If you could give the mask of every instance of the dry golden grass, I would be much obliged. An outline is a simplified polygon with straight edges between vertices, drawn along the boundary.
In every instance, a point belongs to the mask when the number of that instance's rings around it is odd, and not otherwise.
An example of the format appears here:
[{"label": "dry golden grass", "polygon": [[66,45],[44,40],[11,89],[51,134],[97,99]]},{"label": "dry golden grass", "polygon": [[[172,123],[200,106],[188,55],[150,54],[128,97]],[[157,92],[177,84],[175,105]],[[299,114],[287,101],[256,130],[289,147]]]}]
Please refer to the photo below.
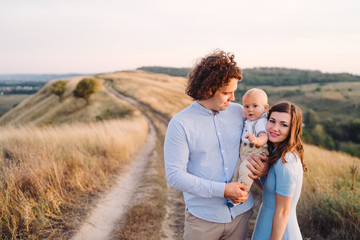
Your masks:
[{"label": "dry golden grass", "polygon": [[141,71],[126,71],[120,72],[96,75],[97,77],[107,79],[113,79],[114,84],[113,85],[116,90],[129,96],[134,98],[143,103],[150,106],[155,110],[169,117],[173,116],[178,112],[193,102],[191,98],[186,95],[184,91],[186,79],[181,77],[173,77],[163,74],[158,74]]},{"label": "dry golden grass", "polygon": [[311,145],[305,145],[305,163],[307,164],[308,170],[304,175],[302,194],[300,200],[297,211],[300,225],[304,235],[313,239],[321,239],[322,236],[328,239],[358,239],[360,232],[360,183],[360,177],[359,173],[360,167],[360,159],[338,152],[325,150]]},{"label": "dry golden grass", "polygon": [[77,223],[80,213],[85,206],[83,196],[94,194],[109,184],[111,178],[129,161],[129,157],[143,144],[147,136],[147,121],[141,115],[127,120],[116,120],[94,123],[80,123],[55,127],[5,127],[0,128],[0,149],[2,153],[0,157],[0,211],[1,215],[0,232],[1,239],[18,238],[42,238],[59,235],[65,230],[72,229]]}]

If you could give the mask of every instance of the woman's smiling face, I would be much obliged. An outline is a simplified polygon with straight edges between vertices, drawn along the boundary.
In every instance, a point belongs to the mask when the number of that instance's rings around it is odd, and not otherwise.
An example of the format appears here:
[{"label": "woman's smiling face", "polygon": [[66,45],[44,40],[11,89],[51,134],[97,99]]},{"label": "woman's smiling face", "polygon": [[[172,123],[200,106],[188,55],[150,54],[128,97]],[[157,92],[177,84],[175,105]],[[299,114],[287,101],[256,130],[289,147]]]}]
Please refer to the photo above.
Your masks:
[{"label": "woman's smiling face", "polygon": [[278,112],[272,112],[267,123],[266,127],[269,137],[269,141],[272,142],[275,147],[277,147],[279,143],[283,142],[288,136],[290,131],[291,123],[291,117],[290,113]]}]

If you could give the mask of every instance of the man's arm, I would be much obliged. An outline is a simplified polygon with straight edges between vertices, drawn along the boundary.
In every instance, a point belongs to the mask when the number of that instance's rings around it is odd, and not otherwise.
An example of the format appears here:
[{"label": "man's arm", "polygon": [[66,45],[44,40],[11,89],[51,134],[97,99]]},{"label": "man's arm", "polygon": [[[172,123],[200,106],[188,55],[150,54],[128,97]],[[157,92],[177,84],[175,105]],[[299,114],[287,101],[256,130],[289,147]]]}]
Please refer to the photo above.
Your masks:
[{"label": "man's arm", "polygon": [[220,197],[224,197],[225,191],[225,183],[212,181],[190,174],[187,170],[187,167],[190,153],[185,130],[182,124],[175,120],[171,120],[167,129],[164,146],[165,171],[170,186],[182,191],[194,194],[205,198]]}]

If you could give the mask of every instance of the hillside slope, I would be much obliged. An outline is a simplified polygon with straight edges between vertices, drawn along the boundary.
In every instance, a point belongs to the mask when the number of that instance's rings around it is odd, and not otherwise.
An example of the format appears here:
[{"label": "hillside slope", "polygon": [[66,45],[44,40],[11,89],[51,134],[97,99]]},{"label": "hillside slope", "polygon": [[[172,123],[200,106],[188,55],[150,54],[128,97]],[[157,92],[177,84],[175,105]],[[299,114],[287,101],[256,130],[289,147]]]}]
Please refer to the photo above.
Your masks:
[{"label": "hillside slope", "polygon": [[98,78],[106,79],[113,82],[114,89],[126,95],[136,99],[144,104],[152,107],[156,111],[168,117],[171,117],[184,108],[192,103],[191,98],[185,94],[184,90],[186,82],[186,79],[182,77],[173,77],[165,74],[151,73],[137,70],[139,71],[127,71],[103,74],[97,74]]},{"label": "hillside slope", "polygon": [[124,117],[133,113],[133,109],[127,102],[116,99],[105,91],[102,85],[103,82],[99,79],[101,87],[97,93],[90,97],[90,104],[86,106],[86,101],[83,99],[75,98],[73,95],[73,90],[75,89],[76,85],[83,77],[73,77],[75,78],[64,79],[67,83],[67,89],[63,97],[63,101],[60,103],[58,96],[52,94],[52,86],[55,81],[51,81],[44,86],[40,91],[24,100],[17,106],[5,114],[0,119],[0,125],[7,125],[5,124],[18,125],[31,124],[35,125],[54,124],[78,122],[89,122],[107,119]]}]

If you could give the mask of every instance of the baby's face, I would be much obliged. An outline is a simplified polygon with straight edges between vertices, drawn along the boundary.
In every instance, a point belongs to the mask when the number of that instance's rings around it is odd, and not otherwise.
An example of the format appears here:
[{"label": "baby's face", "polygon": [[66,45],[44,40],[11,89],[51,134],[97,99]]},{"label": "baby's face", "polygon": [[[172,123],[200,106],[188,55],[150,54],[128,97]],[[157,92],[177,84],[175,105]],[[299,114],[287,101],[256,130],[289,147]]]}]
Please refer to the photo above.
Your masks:
[{"label": "baby's face", "polygon": [[258,119],[267,111],[268,105],[267,103],[263,101],[263,99],[255,94],[251,94],[243,98],[243,102],[245,117],[250,120],[253,121],[257,120]]}]

